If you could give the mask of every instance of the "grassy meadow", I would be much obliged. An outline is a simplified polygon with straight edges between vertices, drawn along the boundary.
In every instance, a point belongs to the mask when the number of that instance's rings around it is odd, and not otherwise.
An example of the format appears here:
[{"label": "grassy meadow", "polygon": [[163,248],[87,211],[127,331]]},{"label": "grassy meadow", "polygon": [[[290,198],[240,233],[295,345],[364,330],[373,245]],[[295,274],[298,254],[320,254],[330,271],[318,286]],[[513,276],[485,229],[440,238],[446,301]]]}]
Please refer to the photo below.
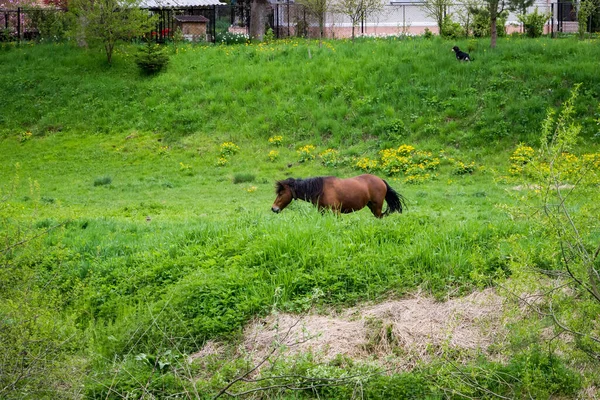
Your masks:
[{"label": "grassy meadow", "polygon": [[[518,218],[510,210],[524,206],[526,196],[514,187],[523,183],[518,149],[538,148],[548,108],[560,110],[576,84],[581,84],[572,113],[581,130],[569,166],[600,152],[598,43],[594,41],[506,38],[492,51],[487,40],[444,41],[409,37],[323,42],[292,40],[233,46],[171,45],[168,70],[151,77],[140,74],[134,63],[135,45],[119,47],[109,68],[101,51],[57,44],[0,46],[0,321],[0,398],[213,398],[233,379],[253,367],[250,361],[234,351],[248,322],[276,311],[330,313],[355,305],[423,292],[441,301],[489,287],[505,286],[525,266],[547,270],[557,262],[557,244],[527,218]],[[258,391],[248,396],[272,398],[353,398],[359,381],[365,398],[494,398],[575,398],[597,393],[600,367],[581,350],[551,341],[551,320],[527,313],[509,328],[510,336],[496,346],[496,358],[484,354],[464,359],[448,349],[442,361],[391,374],[365,360],[322,364],[309,357],[273,365],[279,374],[327,379],[361,376],[347,383],[295,391]],[[366,209],[346,216],[322,215],[307,203],[295,202],[280,214],[270,212],[276,179],[323,175],[350,176],[368,171],[382,177],[408,200],[408,211],[377,220]],[[573,211],[592,214],[597,209],[598,181],[593,181],[574,202]],[[227,354],[189,363],[187,357],[212,339],[223,344]],[[450,50],[454,43],[469,51],[476,61],[459,64]],[[595,241],[599,235],[597,214],[587,228]],[[456,370],[472,378],[466,382],[453,379]],[[253,383],[240,383],[248,391]]]}]

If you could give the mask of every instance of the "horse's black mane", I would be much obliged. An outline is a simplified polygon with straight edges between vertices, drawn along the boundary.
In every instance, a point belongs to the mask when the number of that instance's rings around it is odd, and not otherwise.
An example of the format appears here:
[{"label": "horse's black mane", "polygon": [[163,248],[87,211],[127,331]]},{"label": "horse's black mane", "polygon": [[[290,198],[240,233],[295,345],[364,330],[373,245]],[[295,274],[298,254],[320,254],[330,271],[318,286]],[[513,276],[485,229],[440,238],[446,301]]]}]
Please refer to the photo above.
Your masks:
[{"label": "horse's black mane", "polygon": [[293,198],[309,201],[315,201],[323,194],[323,185],[324,177],[316,177],[314,178],[301,179],[289,178],[282,181],[278,181],[276,185],[276,193],[279,194],[285,189],[285,185],[291,189]]}]

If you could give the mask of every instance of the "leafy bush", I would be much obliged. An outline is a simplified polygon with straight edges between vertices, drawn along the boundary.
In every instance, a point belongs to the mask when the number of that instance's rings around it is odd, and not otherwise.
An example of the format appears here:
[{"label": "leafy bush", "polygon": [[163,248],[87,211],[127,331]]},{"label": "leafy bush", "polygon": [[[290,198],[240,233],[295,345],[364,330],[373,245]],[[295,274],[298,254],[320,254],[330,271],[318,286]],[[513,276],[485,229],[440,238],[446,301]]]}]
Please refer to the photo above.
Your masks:
[{"label": "leafy bush", "polygon": [[[487,37],[491,35],[490,18],[490,12],[485,8],[473,8],[469,10],[473,13],[474,18],[472,26],[473,32],[473,36],[478,37]],[[497,33],[498,37],[502,37],[506,36],[506,31],[505,27],[507,19],[509,14],[507,10],[499,14],[498,13],[497,24]]]},{"label": "leafy bush", "polygon": [[447,16],[448,17],[444,18],[442,29],[443,34],[442,35],[444,38],[455,39],[465,36],[465,31],[461,24],[452,20],[451,17]]},{"label": "leafy bush", "polygon": [[154,74],[159,72],[165,68],[169,62],[169,58],[166,50],[159,45],[150,41],[137,53],[135,60],[136,63],[143,73],[148,74]]},{"label": "leafy bush", "polygon": [[399,119],[385,120],[380,126],[380,139],[384,141],[396,141],[406,137],[408,135],[409,131],[405,124],[403,120]]},{"label": "leafy bush", "polygon": [[37,8],[27,13],[31,26],[36,28],[39,33],[39,40],[44,41],[60,41],[65,39],[69,30],[72,29],[71,22],[65,12],[47,9],[37,9]]},{"label": "leafy bush", "polygon": [[533,12],[528,14],[518,15],[518,20],[523,23],[525,30],[527,36],[533,38],[540,37],[543,33],[544,26],[551,16],[551,13],[542,13],[538,12],[537,6]]}]

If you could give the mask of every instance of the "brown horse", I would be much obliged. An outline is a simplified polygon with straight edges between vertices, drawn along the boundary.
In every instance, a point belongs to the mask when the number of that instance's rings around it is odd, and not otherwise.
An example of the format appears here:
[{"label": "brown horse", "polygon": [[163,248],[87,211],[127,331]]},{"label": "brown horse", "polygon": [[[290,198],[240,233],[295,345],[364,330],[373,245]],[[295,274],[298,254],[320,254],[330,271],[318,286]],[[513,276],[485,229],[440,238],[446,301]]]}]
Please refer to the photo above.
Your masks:
[{"label": "brown horse", "polygon": [[[286,207],[292,200],[297,199],[308,201],[315,205],[321,210],[330,209],[337,213],[348,213],[357,211],[367,206],[378,219],[395,211],[401,213],[406,204],[404,197],[391,188],[386,181],[374,175],[366,174],[355,177],[344,179],[331,176],[302,179],[289,178],[276,183],[276,192],[277,196],[271,210],[277,214]],[[382,213],[384,199],[388,205],[386,212]]]}]

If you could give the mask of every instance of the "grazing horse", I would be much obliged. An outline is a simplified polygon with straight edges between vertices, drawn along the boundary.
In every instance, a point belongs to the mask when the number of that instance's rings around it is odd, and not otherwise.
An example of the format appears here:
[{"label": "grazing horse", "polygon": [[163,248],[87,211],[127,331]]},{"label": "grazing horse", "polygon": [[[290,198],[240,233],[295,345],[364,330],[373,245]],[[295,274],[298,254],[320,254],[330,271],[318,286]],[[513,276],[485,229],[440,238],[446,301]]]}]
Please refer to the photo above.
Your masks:
[{"label": "grazing horse", "polygon": [[[386,181],[374,175],[365,174],[360,176],[344,179],[331,176],[302,179],[289,178],[276,183],[276,192],[277,196],[271,210],[277,214],[282,210],[294,199],[298,199],[310,202],[321,210],[330,209],[337,213],[348,213],[360,210],[367,205],[376,218],[380,218],[393,212],[401,213],[406,204],[404,197],[391,188]],[[388,206],[386,212],[382,213],[384,199]]]}]

